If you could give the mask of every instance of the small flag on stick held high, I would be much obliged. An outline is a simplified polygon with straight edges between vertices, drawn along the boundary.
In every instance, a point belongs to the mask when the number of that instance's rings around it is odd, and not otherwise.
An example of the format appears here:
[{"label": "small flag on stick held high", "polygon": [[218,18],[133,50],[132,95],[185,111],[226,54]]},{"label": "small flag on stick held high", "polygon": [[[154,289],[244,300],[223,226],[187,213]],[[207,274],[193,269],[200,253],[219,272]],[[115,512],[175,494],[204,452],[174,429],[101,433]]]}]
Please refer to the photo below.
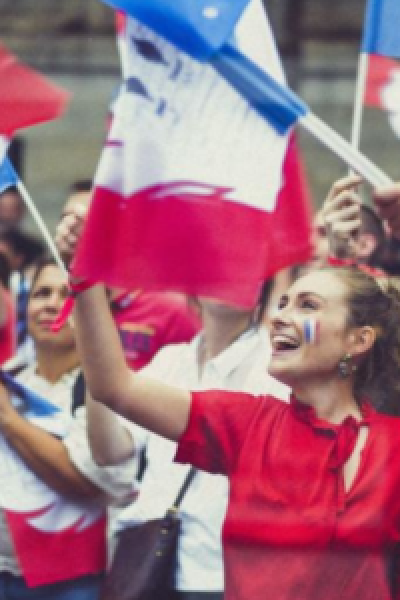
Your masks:
[{"label": "small flag on stick held high", "polygon": [[[359,57],[352,127],[352,145],[357,149],[360,143],[363,108],[367,87],[369,65],[370,61],[376,61],[377,57],[394,57],[400,58],[400,4],[399,0],[368,0],[366,11],[361,48]],[[377,63],[381,64],[378,58]]]}]

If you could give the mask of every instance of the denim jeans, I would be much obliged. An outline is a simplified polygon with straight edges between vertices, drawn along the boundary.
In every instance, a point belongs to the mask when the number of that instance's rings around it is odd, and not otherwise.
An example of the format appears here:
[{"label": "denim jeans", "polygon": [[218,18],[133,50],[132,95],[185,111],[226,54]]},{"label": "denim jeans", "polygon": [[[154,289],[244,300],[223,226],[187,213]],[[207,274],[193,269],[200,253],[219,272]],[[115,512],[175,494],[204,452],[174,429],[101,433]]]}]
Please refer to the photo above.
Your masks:
[{"label": "denim jeans", "polygon": [[103,575],[91,575],[55,584],[38,586],[34,588],[28,588],[23,578],[14,576],[4,572],[0,574],[0,600],[98,600],[99,598]]}]

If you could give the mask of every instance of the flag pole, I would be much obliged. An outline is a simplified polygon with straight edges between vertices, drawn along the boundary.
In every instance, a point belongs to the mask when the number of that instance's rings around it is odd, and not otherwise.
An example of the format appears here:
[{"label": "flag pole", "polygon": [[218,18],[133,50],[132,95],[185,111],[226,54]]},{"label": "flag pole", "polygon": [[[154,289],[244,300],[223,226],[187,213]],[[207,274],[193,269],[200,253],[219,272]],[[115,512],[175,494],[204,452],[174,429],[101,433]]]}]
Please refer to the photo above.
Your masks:
[{"label": "flag pole", "polygon": [[284,133],[296,121],[324,145],[332,151],[339,157],[353,170],[363,177],[374,187],[383,187],[391,183],[390,178],[370,160],[356,149],[345,139],[310,111],[303,101],[290,90],[284,87],[267,73],[256,66],[233,46],[226,44],[214,58],[211,63],[214,68],[244,97],[263,118],[273,124],[279,133]]},{"label": "flag pole", "polygon": [[43,237],[50,252],[56,263],[65,274],[68,275],[67,270],[61,258],[57,248],[50,234],[48,229],[43,220],[35,205],[22,181],[19,179],[17,184],[17,188],[23,199],[25,204]]},{"label": "flag pole", "polygon": [[351,138],[351,144],[354,148],[358,149],[360,145],[361,131],[363,112],[363,106],[367,79],[368,67],[368,54],[362,51],[359,56],[357,77],[355,94],[352,125]]},{"label": "flag pole", "polygon": [[390,177],[386,174],[369,159],[355,148],[346,140],[313,113],[308,113],[299,118],[299,123],[310,133],[345,162],[352,170],[363,177],[374,187],[384,187],[392,183]]}]

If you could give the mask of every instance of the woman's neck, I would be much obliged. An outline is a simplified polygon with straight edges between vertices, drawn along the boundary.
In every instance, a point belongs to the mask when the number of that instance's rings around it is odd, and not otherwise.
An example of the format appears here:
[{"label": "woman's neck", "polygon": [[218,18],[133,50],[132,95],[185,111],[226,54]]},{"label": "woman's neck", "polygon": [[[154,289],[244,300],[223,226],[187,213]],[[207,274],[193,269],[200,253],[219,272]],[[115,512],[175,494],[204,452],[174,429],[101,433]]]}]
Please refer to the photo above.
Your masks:
[{"label": "woman's neck", "polygon": [[340,379],[334,375],[330,380],[318,381],[305,384],[301,384],[293,386],[293,393],[299,401],[304,403],[313,407],[318,418],[325,420],[334,424],[340,424],[347,416],[352,416],[358,420],[362,418],[362,414],[353,392],[353,383],[351,379]]},{"label": "woman's neck", "polygon": [[79,360],[77,352],[75,348],[73,348],[69,351],[63,350],[59,353],[53,348],[36,348],[37,371],[41,376],[52,384],[57,382],[64,374],[69,372],[79,365]]}]

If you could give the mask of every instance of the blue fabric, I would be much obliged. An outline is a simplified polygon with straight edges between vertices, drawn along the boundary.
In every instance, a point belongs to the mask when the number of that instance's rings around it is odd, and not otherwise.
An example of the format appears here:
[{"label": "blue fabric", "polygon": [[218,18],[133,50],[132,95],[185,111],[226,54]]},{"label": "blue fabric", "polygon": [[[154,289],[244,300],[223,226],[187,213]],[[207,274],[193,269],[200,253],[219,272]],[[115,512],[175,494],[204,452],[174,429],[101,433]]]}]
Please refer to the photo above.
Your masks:
[{"label": "blue fabric", "polygon": [[103,575],[86,576],[77,579],[56,584],[40,586],[33,588],[28,588],[25,583],[22,577],[16,577],[7,573],[0,573],[0,600],[99,600],[100,596],[100,590],[103,578]]},{"label": "blue fabric", "polygon": [[11,187],[16,186],[18,181],[18,177],[13,168],[9,160],[6,157],[0,165],[0,194],[6,190]]},{"label": "blue fabric", "polygon": [[10,375],[0,369],[0,380],[5,385],[9,392],[15,395],[23,401],[25,405],[25,412],[35,416],[48,416],[53,415],[61,411],[59,407],[25,386],[16,380]]},{"label": "blue fabric", "polygon": [[230,37],[237,21],[250,0],[110,0],[102,0],[106,3],[134,17],[186,53],[198,60],[206,62],[211,56],[217,52]]},{"label": "blue fabric", "polygon": [[306,115],[309,110],[305,103],[287,87],[279,83],[237,50],[234,45],[226,44],[217,55],[213,58],[211,63],[214,67],[269,123],[278,133],[283,134],[302,116]]},{"label": "blue fabric", "polygon": [[389,57],[395,57],[400,58],[400,0],[368,0],[363,39],[362,46],[362,51],[368,53],[372,53]]}]

